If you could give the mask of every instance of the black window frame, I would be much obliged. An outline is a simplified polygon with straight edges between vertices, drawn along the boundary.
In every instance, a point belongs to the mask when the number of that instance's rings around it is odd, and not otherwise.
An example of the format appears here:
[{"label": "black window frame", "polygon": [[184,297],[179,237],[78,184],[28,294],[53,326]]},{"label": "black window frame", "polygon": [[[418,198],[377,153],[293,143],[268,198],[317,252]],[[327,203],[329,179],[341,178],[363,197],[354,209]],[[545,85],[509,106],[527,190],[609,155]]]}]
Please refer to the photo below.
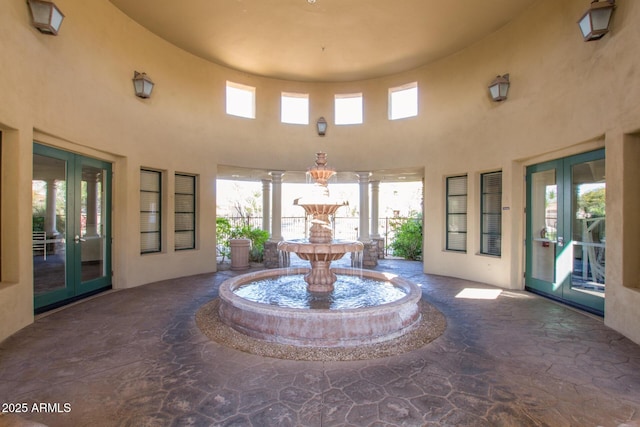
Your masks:
[{"label": "black window frame", "polygon": [[[188,250],[192,250],[196,248],[196,212],[197,208],[196,204],[197,200],[197,182],[196,175],[181,173],[176,173],[174,177],[175,182],[174,191],[174,251]],[[179,177],[191,179],[192,185],[191,184],[192,191],[188,193],[178,191],[178,184],[177,182]],[[178,247],[178,233],[191,233],[191,245]],[[178,228],[178,224],[184,224],[184,222],[178,219],[178,215],[191,216],[191,226],[187,228]],[[184,208],[185,204],[183,202],[190,199],[191,210],[185,210]]]},{"label": "black window frame", "polygon": [[[140,172],[141,176],[140,191],[140,223],[141,227],[140,234],[140,254],[150,254],[162,252],[163,241],[162,237],[162,172],[157,170],[141,168]],[[156,174],[157,178],[158,190],[144,189],[142,183],[142,173],[152,174]],[[157,194],[157,209],[153,210],[143,210],[143,194]],[[158,234],[158,244],[156,248],[145,250],[144,251],[143,236],[150,234]],[[156,224],[156,229],[152,230],[142,230],[142,219],[144,214],[156,214],[154,223]]]},{"label": "black window frame", "polygon": [[[446,245],[445,247],[447,251],[451,251],[463,253],[467,253],[468,238],[467,240],[468,220],[468,174],[460,175],[446,177]],[[460,180],[464,178],[464,193],[456,192],[452,193],[452,186],[453,180]],[[464,248],[457,247],[453,247],[452,240],[452,235],[464,235]],[[460,218],[464,216],[464,222],[465,226],[463,231],[457,228],[453,231],[454,223],[459,223],[459,221],[454,221],[455,218]],[[451,208],[458,204],[464,204],[464,212]]]},{"label": "black window frame", "polygon": [[[486,255],[501,256],[502,226],[502,188],[503,184],[502,177],[502,171],[494,171],[481,174],[480,178],[481,192],[480,243],[480,253]],[[494,179],[499,176],[499,183],[489,183],[489,179]]]}]

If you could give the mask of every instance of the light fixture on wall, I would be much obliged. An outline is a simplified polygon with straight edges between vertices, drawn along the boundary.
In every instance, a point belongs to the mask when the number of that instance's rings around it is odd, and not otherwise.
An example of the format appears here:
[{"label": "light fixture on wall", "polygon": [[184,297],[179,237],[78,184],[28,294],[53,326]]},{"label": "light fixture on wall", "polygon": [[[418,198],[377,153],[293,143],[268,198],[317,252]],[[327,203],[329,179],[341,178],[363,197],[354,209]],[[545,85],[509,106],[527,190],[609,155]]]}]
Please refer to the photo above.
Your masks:
[{"label": "light fixture on wall", "polygon": [[41,0],[27,0],[30,9],[32,20],[32,25],[44,34],[57,35],[62,22],[64,18],[64,14],[60,10],[53,2]]},{"label": "light fixture on wall", "polygon": [[134,70],[134,76],[133,81],[135,93],[137,97],[144,98],[149,98],[153,89],[154,85],[153,81],[144,73],[140,73]]},{"label": "light fixture on wall", "polygon": [[510,85],[509,74],[506,74],[502,76],[499,75],[493,80],[489,86],[489,90],[492,100],[498,102],[502,101],[507,99],[507,96]]},{"label": "light fixture on wall", "polygon": [[615,7],[615,0],[605,0],[601,1],[597,0],[593,0],[589,8],[580,19],[578,23],[585,42],[588,41],[597,40],[604,36],[609,30],[609,26],[613,10]]},{"label": "light fixture on wall", "polygon": [[319,136],[324,136],[326,133],[327,127],[327,123],[324,117],[320,117],[317,122],[316,124],[317,126],[317,131]]}]

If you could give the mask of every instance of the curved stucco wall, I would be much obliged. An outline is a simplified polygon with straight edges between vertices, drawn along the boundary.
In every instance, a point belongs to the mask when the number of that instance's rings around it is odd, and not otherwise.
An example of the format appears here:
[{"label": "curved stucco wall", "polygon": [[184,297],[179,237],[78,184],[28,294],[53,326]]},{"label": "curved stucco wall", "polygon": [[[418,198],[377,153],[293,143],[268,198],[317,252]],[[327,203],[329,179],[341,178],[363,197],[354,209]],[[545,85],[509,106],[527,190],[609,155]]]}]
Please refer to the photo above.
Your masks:
[{"label": "curved stucco wall", "polygon": [[[196,58],[146,31],[105,0],[86,2],[56,0],[66,17],[58,37],[44,36],[29,25],[29,12],[24,2],[1,0],[0,33],[2,66],[0,116],[2,134],[2,283],[0,290],[0,340],[32,321],[31,202],[32,140],[111,161],[114,165],[114,288],[124,288],[164,279],[215,270],[215,171],[219,164],[280,170],[304,170],[317,150],[329,152],[332,166],[343,172],[410,167],[425,169],[425,272],[461,277],[509,288],[522,288],[524,221],[524,169],[528,164],[607,146],[607,207],[609,220],[619,214],[621,221],[609,222],[607,260],[607,322],[640,342],[640,332],[625,325],[640,318],[632,309],[639,302],[637,292],[624,286],[622,272],[624,235],[622,183],[637,180],[638,175],[615,175],[623,162],[622,145],[640,126],[638,61],[640,4],[622,1],[614,14],[613,31],[598,42],[582,43],[575,21],[589,5],[583,0],[539,0],[520,17],[487,38],[450,57],[401,74],[357,82],[331,83],[290,82],[248,75]],[[199,175],[198,250],[139,255],[139,171],[142,166],[162,170],[169,179],[176,171]],[[501,258],[479,256],[479,173],[502,169],[503,175],[503,242]],[[469,177],[469,237],[467,254],[444,252],[444,178],[449,175],[466,173]],[[280,124],[279,98],[282,91],[310,93],[310,121],[322,115],[330,122],[327,136],[319,138],[313,127]],[[419,117],[391,122],[387,120],[388,88],[414,81],[420,86]],[[256,120],[249,120],[225,115],[225,80],[257,87]],[[364,124],[356,126],[333,126],[333,94],[363,92],[365,102]],[[496,104],[488,99],[487,84],[497,75],[509,72],[512,84],[508,101]],[[135,70],[148,73],[156,84],[152,98],[145,100],[134,97],[131,80]],[[172,218],[163,225],[166,248],[172,248]],[[166,208],[171,207],[172,179],[166,180]],[[620,236],[619,249],[612,237]]]}]

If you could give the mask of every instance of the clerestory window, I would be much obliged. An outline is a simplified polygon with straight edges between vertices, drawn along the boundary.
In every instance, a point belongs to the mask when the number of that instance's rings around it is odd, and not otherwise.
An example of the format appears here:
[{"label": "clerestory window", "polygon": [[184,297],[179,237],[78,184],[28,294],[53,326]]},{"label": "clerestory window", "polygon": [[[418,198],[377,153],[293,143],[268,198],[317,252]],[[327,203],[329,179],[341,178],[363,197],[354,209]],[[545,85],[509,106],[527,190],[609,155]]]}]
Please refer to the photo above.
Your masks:
[{"label": "clerestory window", "polygon": [[418,86],[416,81],[402,86],[391,88],[389,90],[389,113],[389,120],[397,120],[417,116],[418,112]]},{"label": "clerestory window", "polygon": [[335,94],[335,124],[338,125],[363,124],[363,98],[362,93],[355,93],[353,94]]},{"label": "clerestory window", "polygon": [[308,125],[309,123],[309,94],[293,93],[289,93],[283,92],[281,95],[281,123]]},{"label": "clerestory window", "polygon": [[255,87],[248,86],[228,81],[226,83],[226,114],[247,118],[255,119]]}]

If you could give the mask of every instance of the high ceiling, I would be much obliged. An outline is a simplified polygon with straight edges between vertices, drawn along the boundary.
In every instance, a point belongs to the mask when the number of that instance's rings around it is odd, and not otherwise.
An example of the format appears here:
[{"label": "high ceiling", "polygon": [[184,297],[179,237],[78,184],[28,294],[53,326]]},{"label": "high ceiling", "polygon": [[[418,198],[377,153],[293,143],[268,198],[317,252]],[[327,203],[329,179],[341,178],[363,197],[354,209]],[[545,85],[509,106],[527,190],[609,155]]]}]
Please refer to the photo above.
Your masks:
[{"label": "high ceiling", "polygon": [[[247,73],[288,80],[329,82],[363,80],[409,70],[454,53],[497,30],[533,4],[535,0],[193,0],[181,2],[174,0],[109,0],[134,20],[162,38],[181,48],[207,60]],[[255,181],[269,179],[268,170],[219,165],[218,178]],[[385,182],[419,180],[423,170],[406,169],[373,171],[372,179]],[[305,182],[305,171],[287,171],[286,182]],[[339,182],[358,182],[353,173],[339,172]]]},{"label": "high ceiling", "polygon": [[495,31],[529,7],[536,0],[191,0],[187,1],[165,0],[109,0],[117,7],[140,24],[164,39],[185,50],[210,61],[252,74],[296,81],[351,81],[383,76],[415,68],[458,51]]}]

